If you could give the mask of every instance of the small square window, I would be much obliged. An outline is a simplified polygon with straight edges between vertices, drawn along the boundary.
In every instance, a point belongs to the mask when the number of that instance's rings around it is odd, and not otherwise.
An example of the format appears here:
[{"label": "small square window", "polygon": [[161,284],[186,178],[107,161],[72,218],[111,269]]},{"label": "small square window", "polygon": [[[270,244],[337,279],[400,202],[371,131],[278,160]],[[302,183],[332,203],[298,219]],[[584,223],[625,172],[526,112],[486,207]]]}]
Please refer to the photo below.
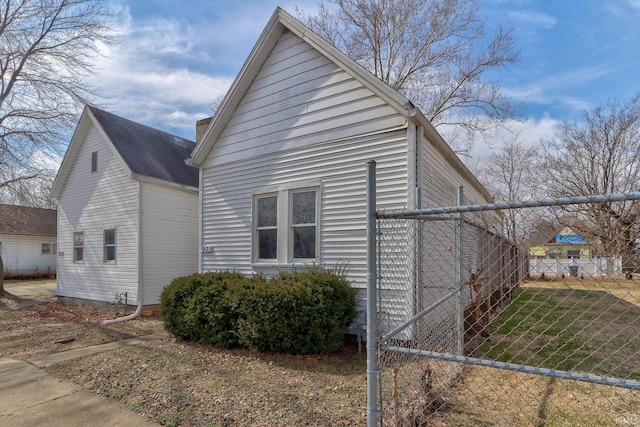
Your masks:
[{"label": "small square window", "polygon": [[104,232],[104,262],[112,262],[116,261],[116,229],[105,229]]},{"label": "small square window", "polygon": [[98,158],[98,152],[96,151],[91,153],[91,171],[92,173],[97,171],[98,165],[97,166]]},{"label": "small square window", "polygon": [[41,254],[46,255],[51,254],[52,252],[52,247],[51,243],[42,243],[41,246]]}]

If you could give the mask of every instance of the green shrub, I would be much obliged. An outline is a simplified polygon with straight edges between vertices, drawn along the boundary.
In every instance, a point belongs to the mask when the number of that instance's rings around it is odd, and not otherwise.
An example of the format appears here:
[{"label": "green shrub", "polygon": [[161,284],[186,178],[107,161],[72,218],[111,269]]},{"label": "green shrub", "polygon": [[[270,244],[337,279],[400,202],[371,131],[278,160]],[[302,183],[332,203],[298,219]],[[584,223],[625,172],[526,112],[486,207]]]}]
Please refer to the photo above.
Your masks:
[{"label": "green shrub", "polygon": [[301,354],[325,353],[336,350],[342,345],[346,328],[355,317],[355,290],[350,287],[344,275],[314,267],[299,272],[281,273],[268,281],[257,284],[251,291],[245,295],[240,308],[242,312],[239,321],[238,335],[240,344],[254,350]]},{"label": "green shrub", "polygon": [[[226,296],[230,285],[234,290],[249,279],[239,273],[225,272],[211,272],[213,273],[195,274],[175,279],[162,291],[160,310],[164,320],[165,329],[180,338],[198,341],[202,340],[209,343],[222,346],[233,346],[235,341],[228,334],[220,332],[229,329],[232,335],[235,328],[235,317],[232,313],[235,309],[231,306],[235,303]],[[224,341],[229,344],[223,345]]]},{"label": "green shrub", "polygon": [[288,273],[281,273],[268,281],[262,276],[246,277],[238,273],[225,272],[197,274],[176,279],[162,291],[160,311],[164,318],[165,328],[175,336],[227,348],[242,345],[253,350],[301,354],[326,353],[338,349],[343,342],[345,330],[355,316],[355,291],[349,285],[345,275],[341,272],[324,270],[315,267]]},{"label": "green shrub", "polygon": [[244,295],[251,286],[251,281],[260,279],[250,279],[238,273],[211,273],[206,285],[197,289],[189,300],[185,316],[185,323],[189,327],[196,339],[215,346],[226,348],[236,347],[239,345],[237,333],[239,306]]},{"label": "green shrub", "polygon": [[180,338],[188,339],[192,339],[196,338],[193,334],[190,327],[186,322],[186,316],[190,299],[193,295],[196,289],[205,284],[204,275],[198,274],[194,274],[189,276],[175,278],[168,286],[163,289],[160,299],[160,311],[163,317],[165,329],[172,334]]}]

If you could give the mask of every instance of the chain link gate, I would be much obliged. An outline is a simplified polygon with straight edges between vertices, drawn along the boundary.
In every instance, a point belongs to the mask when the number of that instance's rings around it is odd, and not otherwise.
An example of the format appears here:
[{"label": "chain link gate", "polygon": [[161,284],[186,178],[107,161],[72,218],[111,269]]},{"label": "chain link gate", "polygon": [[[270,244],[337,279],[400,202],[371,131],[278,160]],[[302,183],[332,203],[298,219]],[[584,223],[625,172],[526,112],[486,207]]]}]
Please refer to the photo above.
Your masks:
[{"label": "chain link gate", "polygon": [[[640,273],[638,256],[621,250],[635,245],[640,226],[636,221],[611,223],[599,239],[601,244],[606,234],[626,242],[622,245],[588,245],[585,239],[549,244],[548,234],[554,235],[552,228],[541,230],[540,224],[547,220],[560,229],[577,218],[586,223],[585,211],[625,204],[635,206],[640,193],[480,205],[462,205],[462,189],[458,196],[459,206],[429,209],[375,212],[375,169],[369,166],[369,271],[367,348],[368,398],[368,425],[411,426],[449,426],[492,425],[499,426],[582,425],[640,426]],[[555,259],[531,259],[530,249],[540,241]],[[632,228],[613,234],[611,227],[626,227]]]}]

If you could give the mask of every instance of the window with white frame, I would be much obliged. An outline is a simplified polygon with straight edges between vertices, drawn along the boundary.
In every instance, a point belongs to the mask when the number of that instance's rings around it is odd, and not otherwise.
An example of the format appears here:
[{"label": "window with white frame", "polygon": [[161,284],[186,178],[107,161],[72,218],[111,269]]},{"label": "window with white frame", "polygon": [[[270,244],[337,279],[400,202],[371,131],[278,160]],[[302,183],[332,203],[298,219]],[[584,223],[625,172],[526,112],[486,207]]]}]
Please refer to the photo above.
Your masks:
[{"label": "window with white frame", "polygon": [[286,189],[254,196],[254,232],[253,237],[254,261],[261,262],[289,263],[296,261],[312,260],[317,258],[318,250],[317,237],[318,229],[317,214],[319,189],[313,188]]},{"label": "window with white frame", "polygon": [[80,232],[74,232],[73,237],[74,250],[73,253],[73,262],[83,262],[84,236],[84,232],[82,231]]},{"label": "window with white frame", "polygon": [[105,229],[104,231],[103,246],[104,250],[103,251],[103,258],[104,262],[116,262],[116,229]]},{"label": "window with white frame", "polygon": [[98,152],[96,151],[91,153],[91,171],[92,173],[97,171],[98,167]]},{"label": "window with white frame", "polygon": [[41,254],[46,255],[48,255],[52,253],[52,244],[50,243],[42,243],[41,246]]},{"label": "window with white frame", "polygon": [[291,210],[290,219],[291,229],[290,238],[292,245],[292,255],[293,259],[309,259],[316,258],[316,234],[317,230],[316,223],[316,189],[311,190],[291,191],[290,196],[290,202]]},{"label": "window with white frame", "polygon": [[278,232],[278,219],[277,215],[278,197],[277,193],[265,195],[257,196],[255,201],[256,211],[256,238],[257,242],[256,247],[257,254],[256,255],[257,259],[268,260],[273,260],[277,259]]}]

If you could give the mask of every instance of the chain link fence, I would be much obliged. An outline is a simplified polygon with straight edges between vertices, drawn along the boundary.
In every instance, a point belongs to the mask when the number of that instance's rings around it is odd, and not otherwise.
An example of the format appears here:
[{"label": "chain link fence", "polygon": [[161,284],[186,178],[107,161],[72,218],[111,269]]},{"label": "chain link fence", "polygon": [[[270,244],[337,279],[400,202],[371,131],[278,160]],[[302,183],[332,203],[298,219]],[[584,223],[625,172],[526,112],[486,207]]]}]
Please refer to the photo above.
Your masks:
[{"label": "chain link fence", "polygon": [[[514,426],[564,425],[569,426],[640,426],[640,266],[634,252],[640,224],[631,220],[609,225],[629,228],[622,230],[590,230],[588,212],[595,210],[616,212],[616,204],[640,205],[638,192],[633,194],[488,205],[479,205],[397,212],[377,212],[375,253],[377,346],[375,373],[376,389],[376,424],[394,426],[469,426],[473,425]],[[605,234],[625,242],[604,242]]]}]

